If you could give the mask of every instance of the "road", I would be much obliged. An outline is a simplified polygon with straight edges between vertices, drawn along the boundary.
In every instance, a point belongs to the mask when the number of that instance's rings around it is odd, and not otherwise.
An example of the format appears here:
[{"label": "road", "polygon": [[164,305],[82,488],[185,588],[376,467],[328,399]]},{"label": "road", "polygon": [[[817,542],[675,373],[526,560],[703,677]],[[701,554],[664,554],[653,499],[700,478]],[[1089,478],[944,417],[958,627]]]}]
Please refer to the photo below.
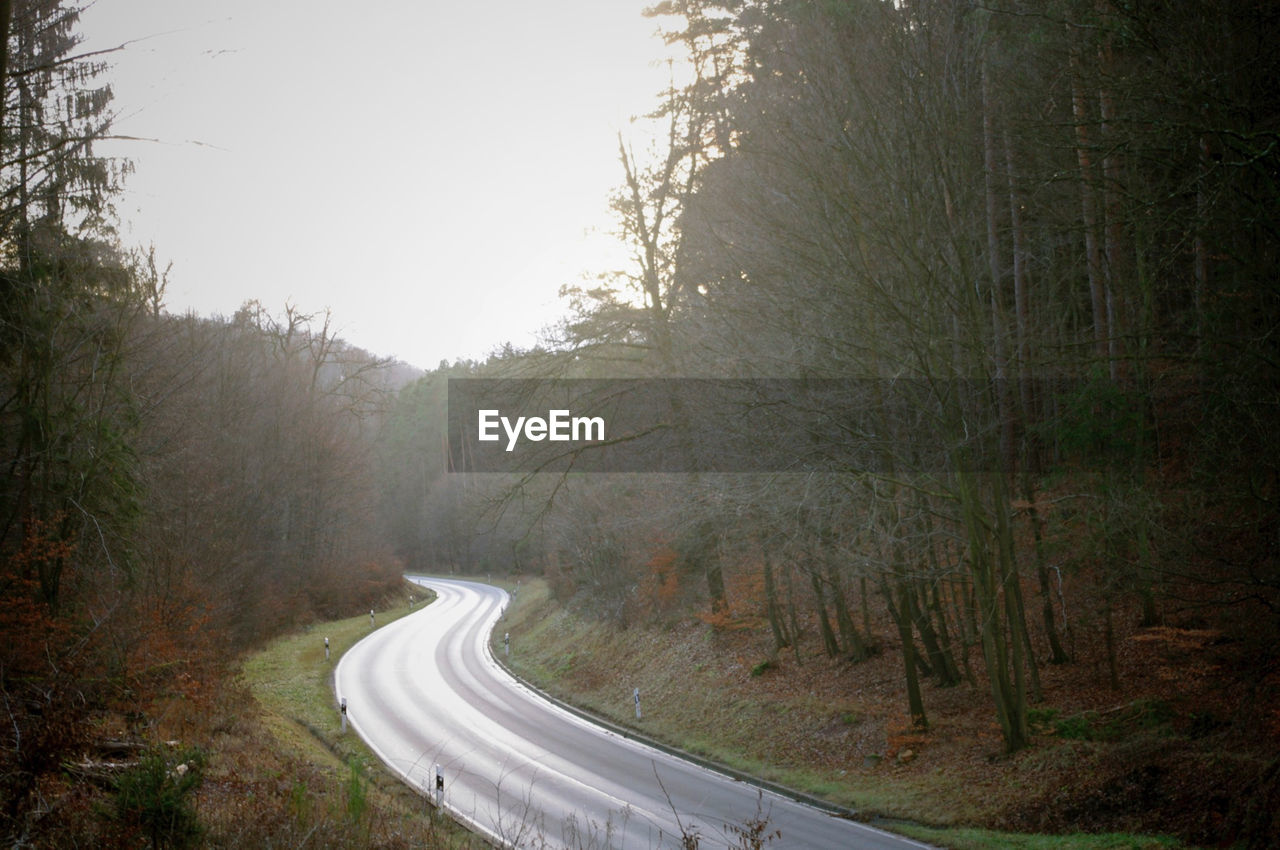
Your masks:
[{"label": "road", "polygon": [[413,786],[434,792],[436,769],[444,779],[443,804],[450,813],[499,844],[511,847],[624,848],[680,848],[682,832],[698,832],[702,848],[740,846],[732,826],[746,824],[763,807],[770,831],[781,830],[768,848],[902,850],[927,846],[833,815],[685,761],[590,723],[542,698],[506,673],[488,651],[488,636],[507,602],[507,593],[493,586],[456,580],[414,579],[439,594],[435,603],[372,633],[343,655],[334,674],[338,698],[347,700],[349,723],[381,758]]}]

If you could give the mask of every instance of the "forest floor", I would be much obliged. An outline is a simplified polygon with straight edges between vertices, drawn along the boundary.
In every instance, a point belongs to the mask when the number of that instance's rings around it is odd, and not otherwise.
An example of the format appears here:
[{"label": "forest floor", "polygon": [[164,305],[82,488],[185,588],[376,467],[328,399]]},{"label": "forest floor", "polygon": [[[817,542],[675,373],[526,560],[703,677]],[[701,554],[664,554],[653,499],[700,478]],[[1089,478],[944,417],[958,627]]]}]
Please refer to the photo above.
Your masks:
[{"label": "forest floor", "polygon": [[[1043,699],[1032,706],[1033,746],[1005,756],[989,695],[982,684],[980,655],[970,659],[975,681],[948,688],[925,685],[928,731],[914,731],[908,722],[900,651],[883,628],[878,643],[887,650],[860,664],[826,657],[812,639],[803,651],[772,653],[768,630],[715,628],[697,617],[623,629],[576,615],[553,599],[545,583],[527,580],[495,633],[494,655],[503,659],[502,632],[511,634],[511,653],[505,660],[516,674],[557,698],[679,749],[856,810],[858,816],[945,847],[1019,847],[1142,848],[1196,846],[1280,847],[1275,813],[1280,810],[1280,710],[1258,698],[1274,689],[1278,673],[1252,670],[1251,648],[1210,628],[1122,629],[1117,658],[1123,689],[1112,690],[1105,663],[1041,665]],[[643,720],[634,718],[633,688],[640,689]]]}]

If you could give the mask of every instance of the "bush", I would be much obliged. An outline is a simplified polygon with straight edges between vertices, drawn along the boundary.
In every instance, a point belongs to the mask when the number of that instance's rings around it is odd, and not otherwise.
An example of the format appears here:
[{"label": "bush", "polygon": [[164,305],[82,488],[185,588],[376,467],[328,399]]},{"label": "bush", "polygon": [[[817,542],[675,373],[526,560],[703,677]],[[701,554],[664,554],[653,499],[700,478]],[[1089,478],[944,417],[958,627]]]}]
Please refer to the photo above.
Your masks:
[{"label": "bush", "polygon": [[206,756],[195,748],[179,751],[157,748],[148,751],[136,766],[122,774],[116,782],[115,817],[123,826],[135,828],[148,836],[152,848],[180,848],[194,846],[200,838],[202,831],[194,805],[194,793],[202,782]]},{"label": "bush", "polygon": [[1059,737],[1066,739],[1085,740],[1094,740],[1094,734],[1091,719],[1085,714],[1080,714],[1059,719],[1052,725]]}]

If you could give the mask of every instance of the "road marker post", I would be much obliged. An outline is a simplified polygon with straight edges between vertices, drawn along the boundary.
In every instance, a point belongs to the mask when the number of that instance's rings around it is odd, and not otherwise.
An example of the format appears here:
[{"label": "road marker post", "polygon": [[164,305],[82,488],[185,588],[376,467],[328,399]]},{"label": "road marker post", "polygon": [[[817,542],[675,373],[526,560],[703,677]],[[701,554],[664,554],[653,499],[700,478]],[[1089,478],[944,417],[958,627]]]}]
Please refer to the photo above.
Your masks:
[{"label": "road marker post", "polygon": [[347,715],[348,713],[347,700],[344,696],[340,702],[341,726],[341,732],[345,734],[347,727]]},{"label": "road marker post", "polygon": [[508,631],[504,635],[504,649],[505,655],[509,657],[510,651],[510,636]]},{"label": "road marker post", "polygon": [[635,687],[633,693],[635,708],[636,719],[640,720],[642,717],[639,687]]},{"label": "road marker post", "polygon": [[444,780],[440,764],[435,764],[435,789],[436,805],[439,809],[442,805],[442,799],[444,791]]},{"label": "road marker post", "polygon": [[324,637],[324,646],[325,660],[328,661],[330,660],[330,642],[328,637]]}]

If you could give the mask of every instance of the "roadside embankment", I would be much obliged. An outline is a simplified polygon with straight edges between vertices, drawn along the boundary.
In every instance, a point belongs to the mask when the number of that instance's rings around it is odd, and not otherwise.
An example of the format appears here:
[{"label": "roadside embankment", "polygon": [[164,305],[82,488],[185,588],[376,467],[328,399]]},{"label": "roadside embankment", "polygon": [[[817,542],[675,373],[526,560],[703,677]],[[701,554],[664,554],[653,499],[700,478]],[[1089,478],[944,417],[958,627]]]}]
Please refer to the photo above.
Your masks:
[{"label": "roadside embankment", "polygon": [[[995,829],[1018,800],[1037,800],[1097,757],[1095,742],[1043,738],[1034,749],[1009,758],[998,758],[999,741],[980,693],[954,688],[932,692],[937,720],[927,733],[908,732],[890,652],[857,666],[820,657],[798,659],[788,655],[767,658],[747,634],[718,631],[697,620],[622,629],[578,615],[555,601],[544,582],[526,579],[492,637],[492,652],[519,676],[550,695],[617,725],[738,771],[817,796],[920,839],[952,848],[1078,848],[1107,850],[1185,847],[1174,838],[1121,833],[1039,835]],[[639,719],[634,701],[637,688],[640,694]]]}]

